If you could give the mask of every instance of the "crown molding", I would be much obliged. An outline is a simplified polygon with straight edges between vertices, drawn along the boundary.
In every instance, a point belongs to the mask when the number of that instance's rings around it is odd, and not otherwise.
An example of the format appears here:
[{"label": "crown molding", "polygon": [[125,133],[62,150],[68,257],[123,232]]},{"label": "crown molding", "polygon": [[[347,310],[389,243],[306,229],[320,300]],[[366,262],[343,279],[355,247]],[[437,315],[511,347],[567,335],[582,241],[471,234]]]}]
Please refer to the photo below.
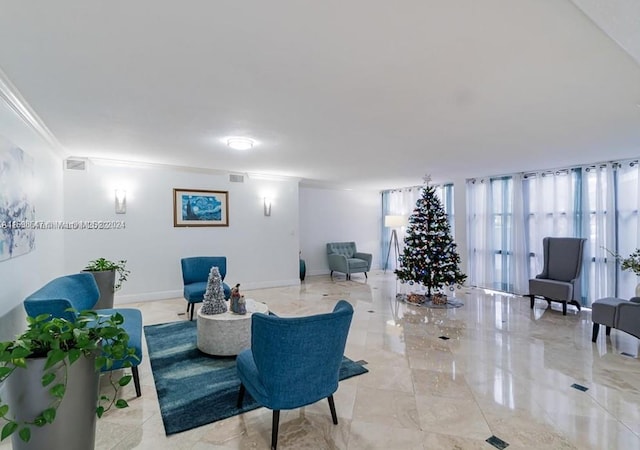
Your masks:
[{"label": "crown molding", "polygon": [[68,156],[61,144],[34,110],[29,105],[9,79],[4,72],[0,68],[0,97],[15,113],[26,124],[34,130],[50,147],[53,151],[63,158]]}]

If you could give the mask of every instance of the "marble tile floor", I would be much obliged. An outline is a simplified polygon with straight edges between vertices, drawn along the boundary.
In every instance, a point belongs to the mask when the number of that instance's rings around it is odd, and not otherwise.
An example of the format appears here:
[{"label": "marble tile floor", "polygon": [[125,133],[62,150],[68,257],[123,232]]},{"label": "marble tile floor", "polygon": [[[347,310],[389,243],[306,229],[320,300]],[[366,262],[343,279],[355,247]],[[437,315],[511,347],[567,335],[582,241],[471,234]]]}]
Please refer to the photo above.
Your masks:
[{"label": "marble tile floor", "polygon": [[[373,272],[368,279],[355,274],[350,282],[339,276],[330,281],[328,276],[308,277],[300,286],[246,291],[247,296],[264,302],[279,315],[303,315],[329,311],[339,298],[351,301],[355,311],[345,354],[353,360],[366,360],[369,373],[343,381],[334,396],[340,424],[333,426],[326,401],[281,414],[279,449],[496,449],[485,440],[494,436],[508,444],[509,449],[640,449],[640,368],[637,339],[615,330],[607,338],[603,329],[596,344],[592,344],[590,311],[570,309],[563,317],[558,303],[548,310],[546,302],[540,300],[532,311],[526,298],[465,288],[455,294],[466,304],[458,309],[429,309],[396,302],[395,293],[408,290],[391,273]],[[148,449],[269,449],[272,413],[264,408],[171,436],[165,435],[147,355],[140,366],[143,396],[136,400],[133,386],[127,386],[122,395],[131,403],[128,409],[111,411],[98,421],[96,450]],[[142,310],[145,325],[186,319],[184,299],[173,299],[132,304]],[[0,450],[8,450],[12,445],[3,442]],[[574,388],[574,384],[588,388],[585,392]]]}]

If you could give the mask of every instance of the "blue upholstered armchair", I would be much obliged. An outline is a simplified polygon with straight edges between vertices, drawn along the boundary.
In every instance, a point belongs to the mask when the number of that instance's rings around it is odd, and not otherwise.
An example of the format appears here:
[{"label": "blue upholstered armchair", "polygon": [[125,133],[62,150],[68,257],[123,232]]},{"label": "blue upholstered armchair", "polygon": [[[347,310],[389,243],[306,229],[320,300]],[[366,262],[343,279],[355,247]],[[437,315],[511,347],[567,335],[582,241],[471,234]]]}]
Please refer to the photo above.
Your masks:
[{"label": "blue upholstered armchair", "polygon": [[[225,278],[227,265],[226,261],[226,257],[218,256],[210,257],[190,257],[181,259],[182,274],[184,286],[183,291],[184,298],[188,302],[187,307],[187,314],[190,310],[190,320],[193,320],[194,310],[194,304],[202,302],[207,286],[208,278],[211,268],[215,266],[218,267],[222,280]],[[225,299],[229,299],[231,291],[230,287],[224,282],[223,287]]]},{"label": "blue upholstered armchair", "polygon": [[532,310],[534,306],[536,296],[544,298],[549,303],[553,301],[562,303],[563,309],[563,315],[566,315],[567,303],[575,305],[580,310],[581,291],[580,282],[584,245],[587,240],[583,238],[561,237],[545,237],[543,241],[544,263],[542,272],[533,279],[529,279],[529,294]]},{"label": "blue upholstered armchair", "polygon": [[338,423],[332,394],[338,389],[339,371],[353,312],[352,306],[344,300],[340,300],[336,305],[333,312],[311,316],[281,318],[276,316],[257,313],[252,316],[252,325],[251,348],[240,353],[237,358],[237,370],[241,383],[238,399],[238,408],[242,406],[245,389],[260,404],[273,410],[272,433],[272,449],[276,450],[280,410],[294,409],[317,402],[327,397],[334,425]]},{"label": "blue upholstered armchair", "polygon": [[357,250],[355,242],[333,242],[326,244],[329,268],[331,271],[330,276],[332,276],[334,271],[345,273],[347,280],[351,280],[351,273],[357,273],[364,272],[365,278],[367,278],[367,272],[370,271],[372,260],[372,254],[359,252]]},{"label": "blue upholstered armchair", "polygon": [[[26,298],[23,303],[26,312],[29,317],[36,317],[41,314],[49,314],[53,317],[59,317],[74,321],[76,314],[66,310],[72,308],[77,311],[92,310],[98,301],[100,294],[94,276],[86,271],[56,278]],[[96,309],[98,314],[111,316],[116,313],[120,313],[124,319],[122,326],[129,336],[129,346],[135,349],[136,358],[128,359],[132,367],[132,373],[137,397],[141,396],[138,366],[142,360],[142,315],[139,309],[126,308]],[[115,362],[109,370],[115,370],[123,368],[125,364],[125,360]]]}]

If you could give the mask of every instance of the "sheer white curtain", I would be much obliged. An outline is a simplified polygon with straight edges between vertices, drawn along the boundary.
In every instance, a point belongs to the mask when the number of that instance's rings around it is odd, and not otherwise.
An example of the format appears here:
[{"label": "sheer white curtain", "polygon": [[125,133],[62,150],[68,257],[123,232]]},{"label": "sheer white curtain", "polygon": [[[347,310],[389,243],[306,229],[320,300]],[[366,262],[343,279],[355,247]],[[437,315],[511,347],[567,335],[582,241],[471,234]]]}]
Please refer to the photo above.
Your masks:
[{"label": "sheer white curtain", "polygon": [[467,181],[467,220],[468,258],[469,264],[468,283],[473,286],[489,288],[494,289],[494,252],[492,242],[493,220],[491,201],[490,179],[473,179]]},{"label": "sheer white curtain", "polygon": [[520,294],[528,293],[528,254],[525,233],[522,181],[522,174],[517,174],[510,177],[502,177],[495,179],[477,179],[467,181],[468,219],[469,281],[471,285],[494,289],[501,289]]},{"label": "sheer white curtain", "polygon": [[639,279],[632,271],[621,271],[618,263],[606,250],[627,257],[640,247],[640,166],[637,161],[625,161],[551,171],[537,172],[500,177],[467,180],[467,192],[469,281],[471,285],[507,290],[520,294],[528,293],[528,279],[540,273],[543,267],[542,239],[547,236],[587,237],[583,269],[583,304],[589,305],[598,298],[613,296],[628,298],[634,295]]},{"label": "sheer white curtain", "polygon": [[[640,205],[640,166],[637,161],[621,163],[617,169],[616,184],[616,191],[619,193],[617,199],[617,253],[624,257],[628,257],[635,249],[640,248],[640,222],[638,212]],[[629,298],[635,295],[635,288],[639,281],[638,277],[631,271],[621,271],[618,264],[617,269],[618,283],[616,297]]]},{"label": "sheer white curtain", "polygon": [[[421,197],[422,187],[410,187],[391,191],[384,192],[385,203],[383,213],[383,217],[389,215],[399,215],[409,217],[415,208],[417,200]],[[397,260],[393,261],[395,255],[391,245],[390,246],[391,229],[385,228],[383,235],[387,237],[384,240],[383,257],[386,259],[389,253],[389,263],[387,268],[390,270],[395,270],[397,266]],[[404,239],[406,232],[406,226],[396,229],[400,253],[402,254],[404,243]]]},{"label": "sheer white curtain", "polygon": [[616,261],[606,250],[616,253],[616,217],[614,167],[611,163],[582,168],[582,228],[584,232],[583,236],[587,238],[587,242],[585,246],[585,258],[588,262],[582,277],[587,281],[583,285],[587,288],[583,295],[587,295],[587,304],[591,304],[595,300],[599,298],[616,296]]},{"label": "sheer white curtain", "polygon": [[527,218],[528,238],[529,251],[533,254],[533,258],[530,262],[529,274],[531,279],[540,273],[543,267],[543,238],[548,236],[563,237],[571,237],[578,236],[575,222],[576,204],[577,199],[573,188],[576,184],[576,172],[567,170],[562,170],[554,172],[539,172],[526,174],[523,188],[528,207],[524,212]]},{"label": "sheer white curtain", "polygon": [[529,258],[526,238],[524,204],[523,181],[523,174],[515,174],[512,178],[512,221],[509,236],[509,247],[510,256],[509,277],[515,294],[523,295],[528,293],[528,287],[529,273],[528,262]]}]

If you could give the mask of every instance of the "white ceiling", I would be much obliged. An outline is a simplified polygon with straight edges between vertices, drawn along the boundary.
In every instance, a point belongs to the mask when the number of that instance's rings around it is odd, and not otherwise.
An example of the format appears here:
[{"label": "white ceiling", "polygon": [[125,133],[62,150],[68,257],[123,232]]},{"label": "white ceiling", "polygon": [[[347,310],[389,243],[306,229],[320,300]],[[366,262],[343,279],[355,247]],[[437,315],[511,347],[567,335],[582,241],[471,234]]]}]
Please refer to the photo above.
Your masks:
[{"label": "white ceiling", "polygon": [[[192,0],[187,2],[142,0],[24,2],[0,0],[0,68],[71,156],[94,157],[296,177],[310,184],[329,184],[341,187],[381,189],[420,184],[424,173],[430,173],[435,182],[640,156],[640,61],[630,45],[622,46],[602,30],[617,30],[603,15],[587,17],[589,0],[577,0],[583,10],[568,0],[400,0],[284,1]],[[247,135],[260,142],[252,151],[233,152],[220,141],[227,135]],[[625,3],[633,14],[637,9],[637,0],[616,0],[616,17],[624,17]],[[633,43],[634,34],[620,33]]]}]

